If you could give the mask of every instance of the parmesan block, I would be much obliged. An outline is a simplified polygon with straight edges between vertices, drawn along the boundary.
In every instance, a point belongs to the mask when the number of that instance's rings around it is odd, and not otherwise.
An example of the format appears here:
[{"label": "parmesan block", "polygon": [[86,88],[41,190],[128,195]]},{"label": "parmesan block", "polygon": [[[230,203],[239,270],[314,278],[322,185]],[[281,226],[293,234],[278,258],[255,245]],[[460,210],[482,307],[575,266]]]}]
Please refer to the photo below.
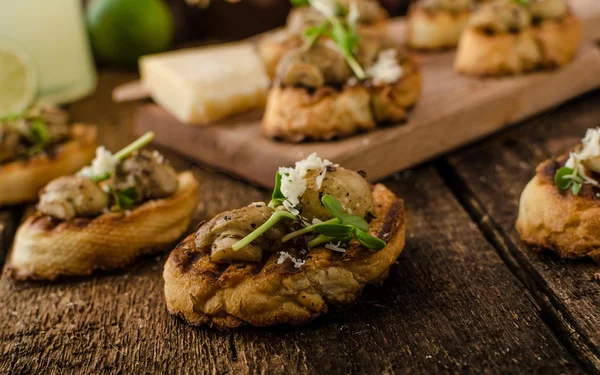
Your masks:
[{"label": "parmesan block", "polygon": [[216,46],[187,49],[145,56],[140,59],[140,73],[143,86],[148,90],[155,101],[181,121],[187,123],[201,125],[209,124],[234,114],[257,108],[261,108],[265,105],[269,80],[262,62],[253,45],[247,41]]}]

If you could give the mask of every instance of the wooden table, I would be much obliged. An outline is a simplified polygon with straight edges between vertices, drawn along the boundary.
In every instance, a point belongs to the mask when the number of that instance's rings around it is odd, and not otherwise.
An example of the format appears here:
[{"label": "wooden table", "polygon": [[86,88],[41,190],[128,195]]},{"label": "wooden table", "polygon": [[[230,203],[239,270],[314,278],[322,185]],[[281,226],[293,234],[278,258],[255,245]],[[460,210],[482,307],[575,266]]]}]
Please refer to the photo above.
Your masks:
[{"label": "wooden table", "polygon": [[[147,256],[129,270],[51,283],[14,283],[4,276],[0,281],[0,374],[9,373],[183,373],[393,373],[482,372],[563,373],[600,372],[600,267],[589,260],[565,261],[548,254],[536,254],[520,242],[514,227],[520,191],[533,174],[535,165],[547,157],[560,154],[577,142],[587,128],[600,125],[600,91],[595,91],[448,156],[385,180],[385,184],[406,200],[409,218],[406,247],[383,287],[368,287],[356,304],[334,311],[305,327],[245,328],[228,332],[191,327],[167,313],[162,296],[162,267],[167,255]],[[101,141],[114,150],[126,144],[133,137],[132,120],[136,103],[112,104],[110,96],[111,87],[134,78],[130,73],[102,72],[96,95],[68,107],[74,119],[96,122],[100,128]],[[178,169],[192,168],[203,185],[196,220],[211,217],[221,211],[268,198],[268,192],[165,151]],[[23,209],[11,208],[0,211],[1,236],[0,264]]]}]

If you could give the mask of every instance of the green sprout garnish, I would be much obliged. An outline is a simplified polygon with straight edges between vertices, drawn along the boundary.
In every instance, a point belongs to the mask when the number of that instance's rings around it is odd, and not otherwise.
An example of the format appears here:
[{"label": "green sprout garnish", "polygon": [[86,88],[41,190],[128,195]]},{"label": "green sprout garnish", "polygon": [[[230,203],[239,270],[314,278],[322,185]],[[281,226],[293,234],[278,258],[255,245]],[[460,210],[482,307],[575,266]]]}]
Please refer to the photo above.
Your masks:
[{"label": "green sprout garnish", "polygon": [[528,0],[511,0],[514,2],[520,5],[527,6],[525,5],[529,5],[530,1]]},{"label": "green sprout garnish", "polygon": [[571,190],[574,195],[578,195],[581,189],[581,187],[584,181],[584,176],[580,173],[575,173],[574,169],[567,167],[563,167],[558,169],[555,175],[554,180],[555,183],[560,190],[567,190],[571,187]]},{"label": "green sprout garnish", "polygon": [[324,222],[311,225],[297,231],[290,233],[282,238],[282,242],[285,242],[300,235],[312,232],[320,234],[308,243],[309,248],[325,243],[333,241],[347,242],[353,238],[366,247],[375,250],[380,250],[384,248],[386,244],[383,240],[368,234],[368,223],[363,219],[356,215],[345,213],[339,201],[330,195],[324,195],[321,200],[323,204],[332,214],[335,218]]},{"label": "green sprout garnish", "polygon": [[334,14],[319,0],[292,0],[292,5],[299,6],[310,5],[326,17],[326,21],[321,25],[308,28],[304,33],[307,48],[311,48],[321,36],[326,36],[332,39],[344,57],[346,61],[358,79],[362,80],[366,78],[366,73],[355,58],[355,53],[358,46],[359,38],[354,24],[345,24]]},{"label": "green sprout garnish", "polygon": [[40,152],[50,144],[51,139],[50,132],[46,123],[46,122],[39,118],[35,118],[31,120],[30,127],[32,137],[34,141],[34,145],[28,150],[28,155],[33,155]]},{"label": "green sprout garnish", "polygon": [[[322,204],[330,211],[334,218],[327,221],[310,225],[286,235],[282,239],[282,244],[301,235],[316,233],[316,237],[308,242],[308,247],[312,248],[321,244],[336,241],[346,243],[355,238],[359,243],[368,248],[378,251],[384,248],[386,244],[384,241],[367,233],[369,228],[368,222],[356,215],[346,213],[338,200],[330,195],[326,195],[321,198]],[[290,219],[296,221],[298,217],[284,210],[276,210],[266,222],[232,246],[232,251],[238,251],[251,243],[284,218]],[[274,208],[279,207],[285,198],[280,190],[281,176],[278,171],[276,178],[276,184],[269,207]]]},{"label": "green sprout garnish", "polygon": [[295,220],[298,218],[296,216],[286,211],[278,210],[273,213],[269,219],[255,230],[232,246],[232,251],[237,251],[243,248],[248,245],[259,237],[272,227],[278,223],[281,219],[285,218]]},{"label": "green sprout garnish", "polygon": [[151,131],[149,131],[127,146],[115,154],[114,157],[120,161],[122,161],[128,157],[134,152],[142,148],[148,144],[152,141],[154,137],[154,133]]}]

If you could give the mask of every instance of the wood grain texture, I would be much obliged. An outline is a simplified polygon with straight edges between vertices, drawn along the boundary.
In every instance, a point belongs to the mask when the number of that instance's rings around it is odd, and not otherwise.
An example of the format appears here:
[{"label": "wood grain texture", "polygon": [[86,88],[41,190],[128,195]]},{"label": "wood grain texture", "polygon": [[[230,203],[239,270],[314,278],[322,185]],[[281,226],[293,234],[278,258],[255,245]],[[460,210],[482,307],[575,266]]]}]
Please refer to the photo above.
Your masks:
[{"label": "wood grain texture", "polygon": [[565,335],[566,341],[590,367],[600,373],[600,331],[597,323],[600,318],[600,289],[598,265],[590,260],[568,261],[548,253],[537,254],[522,243],[514,226],[518,211],[518,200],[523,187],[533,176],[536,165],[548,157],[558,156],[577,144],[587,128],[600,126],[600,90],[544,114],[494,138],[449,156],[449,167],[456,170],[455,189],[462,200],[471,210],[474,217],[480,219],[480,225],[513,270],[530,289],[537,299],[557,321],[557,328]]},{"label": "wood grain texture", "polygon": [[[191,157],[267,187],[272,187],[274,174],[278,166],[288,166],[313,152],[350,168],[366,171],[372,180],[380,179],[396,171],[418,164],[506,127],[512,124],[600,86],[600,54],[597,48],[588,42],[583,44],[575,59],[564,67],[555,71],[500,78],[481,78],[458,75],[453,68],[454,52],[418,55],[423,77],[423,91],[420,99],[406,123],[387,127],[333,142],[308,142],[297,144],[288,144],[268,139],[261,134],[261,113],[257,112],[236,116],[207,127],[191,126],[180,122],[156,104],[146,104],[139,109],[136,120],[136,127],[138,135],[150,130],[155,132],[157,142]],[[403,20],[394,20],[390,25],[390,35],[400,42],[403,41],[404,25]]]},{"label": "wood grain texture", "polygon": [[[165,256],[146,257],[128,271],[99,274],[91,278],[63,280],[57,283],[15,283],[2,276],[0,280],[0,343],[0,373],[174,373],[359,373],[395,373],[476,372],[579,373],[583,370],[543,321],[538,306],[510,272],[430,166],[396,176],[385,183],[406,200],[410,223],[406,248],[383,287],[368,287],[358,303],[335,311],[311,325],[297,328],[244,329],[232,332],[193,328],[168,314],[164,306],[161,274]],[[101,73],[99,90],[94,96],[70,107],[72,115],[100,123],[100,138],[114,150],[132,139],[133,104],[114,105],[107,102],[112,86],[131,79],[130,75]],[[190,165],[202,182],[202,203],[198,206],[197,220],[211,217],[218,212],[267,198],[268,192],[198,166]],[[169,154],[177,168],[187,168],[191,163],[174,154]]]}]

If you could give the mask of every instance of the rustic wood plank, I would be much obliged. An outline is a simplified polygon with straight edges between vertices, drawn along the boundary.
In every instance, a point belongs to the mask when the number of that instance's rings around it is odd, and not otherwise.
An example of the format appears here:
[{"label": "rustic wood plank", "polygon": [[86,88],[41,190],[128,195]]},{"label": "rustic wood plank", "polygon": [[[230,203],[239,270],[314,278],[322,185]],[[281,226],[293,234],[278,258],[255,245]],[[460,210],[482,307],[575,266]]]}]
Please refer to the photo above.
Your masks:
[{"label": "rustic wood plank", "polygon": [[457,175],[446,176],[455,185],[454,189],[480,224],[483,229],[512,269],[530,289],[551,320],[556,324],[555,329],[569,347],[590,367],[600,372],[600,331],[597,323],[600,318],[600,285],[598,281],[598,265],[589,260],[567,261],[548,253],[537,254],[521,242],[514,225],[518,212],[518,200],[523,187],[533,176],[536,165],[548,157],[560,155],[576,144],[587,128],[600,126],[600,91],[596,91],[536,118],[530,120],[510,131],[452,155],[448,159],[451,167],[456,169]]},{"label": "rustic wood plank", "polygon": [[[220,332],[207,328],[194,328],[169,315],[164,307],[161,272],[166,255],[146,257],[129,270],[97,275],[91,278],[63,280],[57,283],[15,283],[3,277],[0,281],[0,293],[4,298],[0,310],[0,373],[78,373],[94,371],[112,373],[248,373],[365,372],[369,373],[394,372],[429,373],[441,371],[579,373],[583,369],[544,323],[539,308],[483,237],[431,167],[424,167],[389,180],[385,183],[405,199],[410,220],[405,252],[391,270],[389,279],[381,288],[369,287],[356,304],[333,311],[327,316],[306,327],[247,328],[234,332]],[[124,104],[113,107],[104,101],[114,84],[130,80],[132,76],[108,73],[101,76],[101,86],[95,96],[70,107],[75,118],[96,120],[100,125],[101,139],[114,149],[127,143],[132,137],[131,121],[134,105]],[[182,158],[169,153],[178,169],[191,166],[202,183],[202,201],[196,219],[207,218],[223,210],[266,199],[268,192],[192,164]]]},{"label": "rustic wood plank", "polygon": [[[571,63],[556,71],[535,73],[498,79],[485,79],[457,74],[453,68],[454,52],[419,55],[423,77],[423,91],[420,99],[405,124],[397,124],[332,142],[308,142],[292,144],[270,140],[262,135],[261,113],[255,112],[239,115],[207,127],[192,126],[180,122],[156,104],[148,104],[140,108],[136,121],[138,135],[150,130],[156,133],[156,142],[179,151],[191,157],[267,187],[273,187],[273,176],[278,166],[293,165],[294,161],[313,152],[357,170],[364,170],[374,180],[383,178],[397,171],[415,165],[492,133],[590,90],[600,87],[600,54],[594,46],[586,42]],[[393,24],[392,33],[403,24]],[[555,90],[558,85],[562,90]]]},{"label": "rustic wood plank", "polygon": [[540,373],[576,370],[567,355],[551,359],[555,339],[539,321],[538,311],[495,254],[431,168],[421,168],[413,172],[407,172],[385,183],[406,200],[409,213],[409,235],[406,249],[399,260],[392,268],[389,279],[383,288],[368,288],[357,305],[342,309],[311,326],[297,330],[279,329],[265,330],[249,329],[234,333],[237,359],[254,373],[270,367],[276,372],[326,373],[427,373],[473,371]]}]

